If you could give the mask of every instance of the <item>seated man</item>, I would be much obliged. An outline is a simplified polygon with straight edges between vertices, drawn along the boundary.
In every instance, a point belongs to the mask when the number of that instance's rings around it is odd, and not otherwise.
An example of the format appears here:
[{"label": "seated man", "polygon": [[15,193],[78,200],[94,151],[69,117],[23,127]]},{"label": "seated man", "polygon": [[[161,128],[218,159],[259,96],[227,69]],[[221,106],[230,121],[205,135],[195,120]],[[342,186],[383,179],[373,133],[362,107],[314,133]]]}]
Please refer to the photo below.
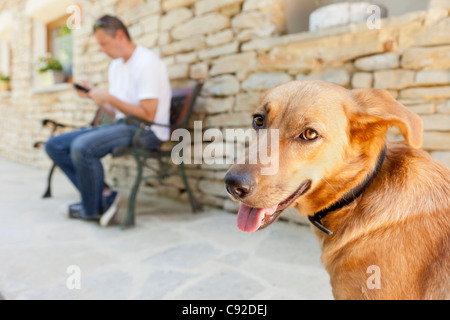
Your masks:
[{"label": "seated man", "polygon": [[[83,202],[69,206],[69,216],[73,218],[92,220],[100,220],[101,226],[107,226],[114,216],[118,208],[119,196],[117,192],[105,189],[103,168],[100,159],[106,155],[113,152],[117,147],[130,146],[134,135],[138,128],[138,124],[128,124],[123,120],[126,115],[136,116],[142,119],[164,125],[168,125],[170,116],[171,86],[165,66],[158,56],[148,49],[135,44],[131,39],[126,27],[119,19],[106,15],[99,19],[94,26],[94,35],[104,53],[114,59],[109,66],[109,90],[91,86],[83,81],[83,85],[89,88],[88,94],[78,89],[77,92],[81,97],[90,98],[106,113],[116,119],[115,124],[84,129],[61,135],[52,138],[45,144],[45,150],[49,156],[62,170],[79,191]],[[143,147],[154,149],[170,138],[170,128],[163,126],[152,125],[151,130],[145,130],[140,140]]]}]

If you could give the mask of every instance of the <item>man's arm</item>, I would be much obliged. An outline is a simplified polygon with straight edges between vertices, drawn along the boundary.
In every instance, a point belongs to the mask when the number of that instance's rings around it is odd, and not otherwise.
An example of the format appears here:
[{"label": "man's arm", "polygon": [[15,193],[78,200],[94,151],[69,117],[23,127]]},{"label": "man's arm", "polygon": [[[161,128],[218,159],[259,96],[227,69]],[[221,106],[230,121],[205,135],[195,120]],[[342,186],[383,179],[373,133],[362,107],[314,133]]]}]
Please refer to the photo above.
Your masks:
[{"label": "man's arm", "polygon": [[125,114],[132,115],[136,116],[142,119],[153,122],[154,121],[158,105],[158,99],[151,99],[141,100],[138,106],[127,103],[118,99],[114,96],[110,94],[107,90],[99,88],[93,88],[89,93],[89,97],[98,105],[105,108],[109,112],[111,106],[116,109]]},{"label": "man's arm", "polygon": [[111,96],[109,103],[118,110],[125,114],[132,115],[136,116],[147,121],[154,122],[158,105],[158,99],[151,99],[141,100],[139,106],[132,105],[124,102],[120,100],[113,96]]}]

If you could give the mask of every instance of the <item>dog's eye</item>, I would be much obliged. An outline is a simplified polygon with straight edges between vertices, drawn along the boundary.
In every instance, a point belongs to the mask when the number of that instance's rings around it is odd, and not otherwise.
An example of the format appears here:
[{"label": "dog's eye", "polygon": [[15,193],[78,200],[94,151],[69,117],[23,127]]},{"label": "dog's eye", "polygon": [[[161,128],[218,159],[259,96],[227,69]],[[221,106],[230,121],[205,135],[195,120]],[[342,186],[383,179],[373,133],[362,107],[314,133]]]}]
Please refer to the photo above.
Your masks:
[{"label": "dog's eye", "polygon": [[262,128],[264,125],[264,117],[260,115],[254,115],[253,120],[253,126],[256,128]]},{"label": "dog's eye", "polygon": [[301,139],[307,141],[311,141],[317,139],[319,135],[316,130],[310,129],[306,129],[300,136]]}]

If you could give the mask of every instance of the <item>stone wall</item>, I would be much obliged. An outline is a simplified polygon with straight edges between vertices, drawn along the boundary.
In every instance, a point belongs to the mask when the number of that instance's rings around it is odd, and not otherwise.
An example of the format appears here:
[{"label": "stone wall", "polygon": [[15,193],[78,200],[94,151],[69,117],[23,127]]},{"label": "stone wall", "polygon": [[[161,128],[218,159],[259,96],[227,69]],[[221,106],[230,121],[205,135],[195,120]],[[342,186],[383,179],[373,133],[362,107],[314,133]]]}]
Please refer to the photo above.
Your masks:
[{"label": "stone wall", "polygon": [[[192,121],[201,120],[204,129],[248,128],[260,94],[271,87],[294,79],[319,79],[339,84],[348,88],[370,87],[386,89],[396,98],[423,118],[425,127],[424,148],[450,168],[450,18],[448,9],[434,9],[427,12],[417,12],[384,20],[380,30],[368,30],[365,24],[348,26],[308,33],[285,35],[284,0],[127,0],[111,0],[91,1],[80,1],[83,11],[83,27],[74,31],[75,58],[74,79],[88,79],[96,85],[106,86],[109,59],[101,53],[91,33],[91,26],[98,16],[108,13],[120,16],[130,28],[130,33],[136,42],[152,49],[161,56],[168,68],[173,88],[183,87],[198,81],[204,82],[204,87]],[[13,64],[12,93],[0,95],[0,109],[4,119],[0,125],[0,155],[13,160],[44,167],[51,165],[42,150],[33,150],[32,145],[36,139],[45,139],[49,132],[40,126],[40,120],[48,118],[79,124],[89,123],[95,108],[90,102],[81,100],[68,88],[63,85],[50,91],[35,91],[32,86],[32,19],[22,14],[25,1],[13,1],[8,8],[17,18],[12,37]],[[235,211],[236,205],[226,198],[223,180],[228,165],[208,165],[204,164],[188,165],[187,172],[192,186],[202,203]],[[134,177],[135,168],[132,159],[112,159],[107,157],[104,161],[109,181],[121,188],[128,188]],[[167,195],[187,200],[180,178],[172,177],[161,183],[149,180],[143,187],[144,192]],[[394,130],[389,135],[395,139],[400,135]],[[225,141],[224,147],[228,148],[234,141]]]}]

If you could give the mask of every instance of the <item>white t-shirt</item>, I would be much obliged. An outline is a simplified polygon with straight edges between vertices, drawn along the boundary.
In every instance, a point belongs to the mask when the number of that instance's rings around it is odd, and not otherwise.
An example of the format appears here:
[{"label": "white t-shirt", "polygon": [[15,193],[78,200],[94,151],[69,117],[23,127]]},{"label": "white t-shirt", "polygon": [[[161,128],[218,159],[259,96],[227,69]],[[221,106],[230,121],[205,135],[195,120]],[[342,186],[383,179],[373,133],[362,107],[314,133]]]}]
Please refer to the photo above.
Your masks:
[{"label": "white t-shirt", "polygon": [[[141,100],[150,99],[158,99],[158,107],[154,121],[155,123],[168,125],[170,121],[171,89],[170,83],[166,67],[157,55],[148,49],[138,45],[128,61],[124,62],[123,58],[119,58],[112,61],[109,67],[109,92],[120,100],[133,105],[139,105]],[[166,141],[170,139],[170,129],[164,126],[152,125],[151,128],[160,141]],[[124,114],[116,110],[116,119],[124,118]]]}]

